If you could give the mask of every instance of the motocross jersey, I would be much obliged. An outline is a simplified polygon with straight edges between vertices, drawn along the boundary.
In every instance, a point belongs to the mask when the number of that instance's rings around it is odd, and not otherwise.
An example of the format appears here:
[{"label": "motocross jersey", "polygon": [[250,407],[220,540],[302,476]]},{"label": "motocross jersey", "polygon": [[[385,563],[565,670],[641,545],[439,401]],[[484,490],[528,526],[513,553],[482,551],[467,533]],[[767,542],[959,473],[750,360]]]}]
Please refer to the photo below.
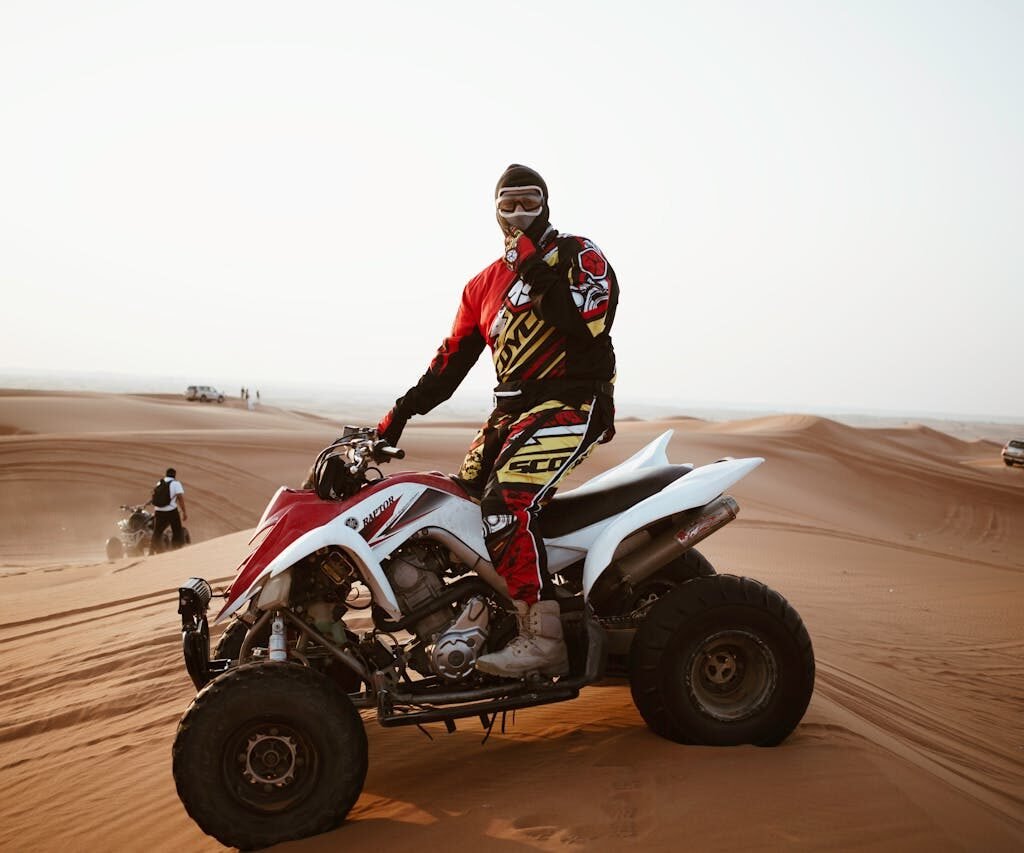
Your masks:
[{"label": "motocross jersey", "polygon": [[[558,232],[550,226],[536,246],[523,234],[501,259],[496,260],[467,283],[450,335],[445,338],[424,375],[396,404],[377,428],[381,434],[394,424],[400,428],[412,414],[425,414],[450,397],[478,359],[485,346],[490,347],[499,385],[495,392],[501,396],[503,387],[524,387],[533,391],[522,399],[526,406],[538,399],[559,397],[563,389],[577,385],[588,395],[596,386],[608,394],[615,376],[615,359],[610,333],[618,300],[618,286],[614,271],[598,247],[588,239]],[[520,275],[520,267],[538,256],[557,274],[556,284],[537,294]]]}]

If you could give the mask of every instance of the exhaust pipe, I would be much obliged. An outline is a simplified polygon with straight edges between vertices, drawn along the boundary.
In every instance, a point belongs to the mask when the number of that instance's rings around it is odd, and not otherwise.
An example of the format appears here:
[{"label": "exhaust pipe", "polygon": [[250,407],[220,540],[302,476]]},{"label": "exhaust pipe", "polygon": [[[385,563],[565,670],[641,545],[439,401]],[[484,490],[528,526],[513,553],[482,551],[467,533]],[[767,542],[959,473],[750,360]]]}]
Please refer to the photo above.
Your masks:
[{"label": "exhaust pipe", "polygon": [[723,495],[704,506],[689,510],[672,517],[670,531],[653,539],[650,544],[630,553],[610,566],[596,583],[590,597],[596,601],[606,600],[614,595],[621,595],[624,589],[635,589],[658,570],[737,517],[739,510],[737,502],[730,495]]},{"label": "exhaust pipe", "polygon": [[729,495],[723,495],[703,508],[703,510],[689,526],[678,531],[674,537],[683,551],[689,550],[693,546],[737,517],[739,512],[739,507],[736,501]]}]

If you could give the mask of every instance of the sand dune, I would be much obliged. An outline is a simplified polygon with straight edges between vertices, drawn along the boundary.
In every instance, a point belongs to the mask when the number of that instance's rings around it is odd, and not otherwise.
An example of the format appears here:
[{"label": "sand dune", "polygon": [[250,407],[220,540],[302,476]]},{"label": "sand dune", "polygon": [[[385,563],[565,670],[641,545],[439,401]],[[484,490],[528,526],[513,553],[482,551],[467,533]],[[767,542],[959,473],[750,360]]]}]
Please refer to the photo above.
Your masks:
[{"label": "sand dune", "polygon": [[[1003,468],[994,441],[965,441],[927,427],[855,428],[813,416],[787,415],[725,423],[685,419],[624,422],[614,443],[599,448],[574,483],[624,458],[668,427],[677,430],[669,451],[675,461],[707,462],[723,456],[764,455],[767,463],[731,491],[742,506],[740,518],[701,546],[719,570],[756,577],[779,590],[799,610],[813,639],[818,663],[817,690],[801,727],[778,749],[681,747],[659,739],[643,726],[624,683],[590,687],[574,702],[520,711],[509,730],[481,745],[482,731],[466,721],[453,736],[432,725],[433,741],[414,729],[384,730],[369,720],[370,770],[364,793],[342,829],[279,849],[314,851],[367,848],[445,850],[464,844],[487,850],[955,850],[1024,850],[1024,470]],[[221,848],[194,825],[178,802],[170,770],[170,748],[178,718],[195,694],[181,664],[175,593],[178,581],[194,573],[225,584],[243,555],[251,527],[278,484],[298,482],[316,451],[338,431],[335,425],[295,413],[187,404],[174,398],[19,393],[0,396],[0,646],[5,677],[0,687],[0,776],[6,784],[0,815],[0,850],[23,851],[78,849],[206,851]],[[145,499],[151,482],[167,464],[176,466],[186,487],[196,545],[176,553],[107,563],[101,553],[119,503]],[[427,424],[407,430],[405,468],[452,470],[459,462],[473,426]]]}]

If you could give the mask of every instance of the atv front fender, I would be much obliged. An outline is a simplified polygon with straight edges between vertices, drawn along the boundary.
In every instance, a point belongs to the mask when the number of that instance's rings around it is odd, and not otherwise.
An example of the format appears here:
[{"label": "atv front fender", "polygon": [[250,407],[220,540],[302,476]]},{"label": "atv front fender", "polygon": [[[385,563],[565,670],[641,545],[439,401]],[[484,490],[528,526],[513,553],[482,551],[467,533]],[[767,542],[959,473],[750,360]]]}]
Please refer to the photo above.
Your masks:
[{"label": "atv front fender", "polygon": [[217,617],[215,624],[225,620],[251,599],[257,590],[270,578],[274,577],[321,548],[330,547],[343,551],[360,569],[361,578],[371,591],[374,602],[383,608],[391,618],[397,621],[403,617],[388,578],[365,540],[345,523],[345,517],[340,515],[321,526],[308,531],[283,549],[272,559],[244,593],[231,601]]}]

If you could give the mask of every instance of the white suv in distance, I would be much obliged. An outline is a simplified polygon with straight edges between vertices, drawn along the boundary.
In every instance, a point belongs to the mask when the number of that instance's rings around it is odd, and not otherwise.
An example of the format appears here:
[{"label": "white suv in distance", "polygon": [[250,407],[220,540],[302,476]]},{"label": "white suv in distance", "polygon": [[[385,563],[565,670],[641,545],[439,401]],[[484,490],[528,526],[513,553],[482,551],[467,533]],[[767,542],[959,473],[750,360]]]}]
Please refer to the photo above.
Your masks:
[{"label": "white suv in distance", "polygon": [[1002,450],[1002,457],[1006,466],[1020,465],[1024,466],[1024,440],[1009,440],[1004,446]]},{"label": "white suv in distance", "polygon": [[215,401],[218,403],[223,403],[225,399],[224,394],[211,386],[188,386],[186,393],[186,399],[192,401],[208,402]]}]

